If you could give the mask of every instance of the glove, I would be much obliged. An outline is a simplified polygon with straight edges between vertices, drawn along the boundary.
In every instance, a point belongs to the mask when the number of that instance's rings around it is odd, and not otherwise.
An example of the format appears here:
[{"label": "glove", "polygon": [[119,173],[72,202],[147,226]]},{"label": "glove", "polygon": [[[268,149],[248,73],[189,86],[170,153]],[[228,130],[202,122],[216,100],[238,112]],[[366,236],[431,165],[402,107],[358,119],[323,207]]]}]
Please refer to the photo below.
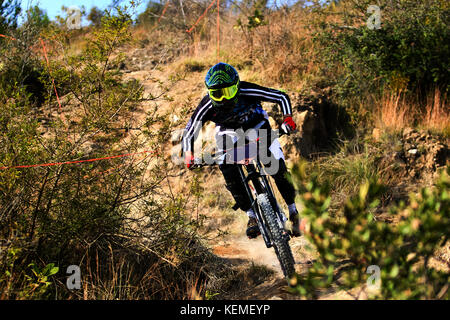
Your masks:
[{"label": "glove", "polygon": [[282,126],[283,129],[289,134],[296,129],[296,125],[292,118],[292,116],[288,115],[289,116],[285,116]]},{"label": "glove", "polygon": [[193,156],[192,152],[188,151],[185,154],[185,159],[184,161],[188,169],[189,169],[193,168],[194,162],[194,154]]}]

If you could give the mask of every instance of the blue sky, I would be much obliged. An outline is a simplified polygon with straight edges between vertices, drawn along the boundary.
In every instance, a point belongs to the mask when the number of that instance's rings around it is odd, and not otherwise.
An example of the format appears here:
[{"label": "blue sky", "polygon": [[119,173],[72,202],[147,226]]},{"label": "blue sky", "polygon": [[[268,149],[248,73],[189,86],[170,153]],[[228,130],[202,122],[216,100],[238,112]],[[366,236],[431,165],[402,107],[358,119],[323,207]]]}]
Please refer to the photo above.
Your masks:
[{"label": "blue sky", "polygon": [[[110,3],[111,5],[112,0],[22,0],[22,8],[25,9],[31,4],[33,6],[37,4],[40,8],[46,11],[50,19],[54,19],[58,15],[62,15],[61,7],[64,6],[68,7],[72,6],[76,6],[80,7],[84,5],[87,11],[89,11],[91,7],[96,6],[101,9],[105,9]],[[141,3],[137,11],[142,12],[145,8],[146,4],[149,0],[140,0]],[[277,1],[278,4],[286,3],[291,4],[295,2],[295,0],[272,0],[271,2]],[[123,0],[122,3],[123,4],[129,3],[129,0]],[[137,0],[134,2],[138,2]]]},{"label": "blue sky", "polygon": [[[94,6],[96,6],[100,9],[106,9],[108,5],[112,4],[112,0],[21,0],[22,8],[26,11],[27,7],[37,5],[46,12],[50,19],[54,20],[57,15],[63,16],[65,17],[66,15],[61,9],[62,6],[70,7],[72,6],[76,6],[80,7],[84,5],[88,14],[89,10]],[[140,0],[140,4],[137,9],[138,13],[144,11],[148,0]],[[291,4],[297,1],[295,0],[272,0],[269,2],[277,2],[277,4]],[[130,0],[122,0],[122,5],[128,4]],[[84,18],[84,20],[82,24],[86,26],[87,22]],[[135,0],[135,2],[139,2],[139,0]]]},{"label": "blue sky", "polygon": [[[96,6],[100,9],[105,9],[111,4],[112,0],[22,0],[22,7],[24,11],[28,8],[26,7],[37,5],[46,12],[50,19],[53,20],[58,15],[62,16],[66,16],[61,9],[62,5],[63,6],[69,7],[74,6],[80,7],[84,5],[88,14],[90,9],[94,6]],[[146,6],[147,0],[141,1],[142,2],[138,8],[138,12],[144,11]],[[129,0],[122,1],[123,6],[129,2]]]}]

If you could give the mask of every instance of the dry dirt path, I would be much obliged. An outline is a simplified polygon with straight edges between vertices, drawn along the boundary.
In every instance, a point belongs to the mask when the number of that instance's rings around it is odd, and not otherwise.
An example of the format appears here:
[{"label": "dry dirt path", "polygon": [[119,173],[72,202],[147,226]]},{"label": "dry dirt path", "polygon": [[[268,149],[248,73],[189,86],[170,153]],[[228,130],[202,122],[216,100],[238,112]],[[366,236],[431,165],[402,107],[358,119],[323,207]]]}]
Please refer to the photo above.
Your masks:
[{"label": "dry dirt path", "polygon": [[[261,273],[260,269],[250,267],[255,266],[260,266],[272,272],[264,275],[262,280],[255,283],[247,282],[248,286],[243,289],[241,285],[224,298],[227,299],[258,300],[300,300],[300,297],[291,292],[283,275],[280,265],[273,248],[267,248],[261,236],[256,239],[249,239],[244,235],[246,224],[245,219],[236,219],[230,226],[232,232],[217,242],[211,244],[212,252],[222,258],[226,259],[238,270],[246,269]],[[308,243],[305,237],[301,236],[290,240],[290,245],[294,256],[296,272],[300,274],[305,273],[314,258],[314,253],[307,249]],[[349,291],[335,291],[331,289],[319,293],[319,299],[328,300],[342,300],[367,299],[365,292],[361,293],[359,287]]]},{"label": "dry dirt path", "polygon": [[[251,265],[261,266],[271,272],[271,275],[266,275],[263,281],[245,289],[232,294],[232,298],[239,299],[275,300],[280,299],[297,300],[299,297],[289,292],[287,283],[284,277],[277,257],[273,248],[267,248],[261,235],[255,239],[248,239],[244,234],[246,226],[245,219],[238,219],[232,224],[233,232],[228,235],[217,242],[211,245],[213,253],[220,257],[228,260],[234,266],[238,269],[249,268],[257,273],[257,269],[252,269]],[[290,243],[296,264],[296,270],[299,274],[305,271],[311,258],[306,252],[305,247],[307,243],[304,237],[290,239]]]}]

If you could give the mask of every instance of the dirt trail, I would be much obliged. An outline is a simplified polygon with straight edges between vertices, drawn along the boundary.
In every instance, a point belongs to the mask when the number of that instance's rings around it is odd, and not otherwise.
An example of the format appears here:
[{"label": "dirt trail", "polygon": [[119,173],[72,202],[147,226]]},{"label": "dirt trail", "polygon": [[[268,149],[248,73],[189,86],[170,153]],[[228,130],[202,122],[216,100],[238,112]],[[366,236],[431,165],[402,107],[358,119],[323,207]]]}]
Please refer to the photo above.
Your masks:
[{"label": "dirt trail", "polygon": [[[219,241],[211,245],[214,254],[231,262],[237,269],[250,268],[253,266],[261,266],[269,271],[265,276],[263,282],[255,283],[253,286],[232,294],[232,298],[239,299],[256,299],[261,300],[284,299],[295,300],[300,298],[289,292],[286,280],[284,278],[280,265],[273,248],[267,248],[261,235],[255,239],[248,239],[245,235],[246,219],[236,219],[230,228],[232,229],[230,234]],[[304,272],[311,258],[304,248],[306,244],[306,239],[302,237],[290,239],[290,243],[296,264],[296,271],[300,273]],[[257,269],[250,269],[257,273]]]},{"label": "dirt trail", "polygon": [[[268,249],[265,245],[264,240],[260,237],[251,240],[243,236],[234,236],[226,238],[220,243],[213,247],[213,252],[217,255],[228,260],[239,268],[248,267],[252,265],[261,265],[273,271],[272,275],[268,276],[261,282],[237,292],[231,295],[230,299],[255,300],[302,300],[299,296],[290,291],[286,281],[283,276],[282,271],[273,248]],[[290,244],[294,255],[296,272],[300,274],[306,272],[307,268],[311,264],[312,258],[305,249],[307,242],[303,235],[302,237],[291,239]],[[358,287],[348,291],[341,290],[336,292],[333,288],[320,293],[319,300],[352,300],[367,299],[367,292]]]},{"label": "dirt trail", "polygon": [[[211,243],[212,252],[222,258],[226,259],[238,270],[246,269],[250,272],[259,273],[254,275],[257,281],[245,281],[245,284],[240,286],[234,290],[232,289],[225,299],[259,300],[300,300],[300,297],[291,292],[283,275],[280,265],[273,248],[267,248],[261,236],[256,239],[249,239],[244,235],[246,224],[246,219],[242,219],[236,218],[228,227],[231,232],[228,236],[222,238],[219,242]],[[305,237],[302,236],[297,238],[292,238],[289,242],[294,256],[296,273],[300,274],[305,273],[310,265],[314,258],[314,253],[307,249],[308,243]],[[367,299],[367,293],[358,287],[349,291],[330,289],[318,292],[320,300],[344,300]],[[261,275],[261,268],[252,268],[252,266],[259,266],[268,271]]]}]

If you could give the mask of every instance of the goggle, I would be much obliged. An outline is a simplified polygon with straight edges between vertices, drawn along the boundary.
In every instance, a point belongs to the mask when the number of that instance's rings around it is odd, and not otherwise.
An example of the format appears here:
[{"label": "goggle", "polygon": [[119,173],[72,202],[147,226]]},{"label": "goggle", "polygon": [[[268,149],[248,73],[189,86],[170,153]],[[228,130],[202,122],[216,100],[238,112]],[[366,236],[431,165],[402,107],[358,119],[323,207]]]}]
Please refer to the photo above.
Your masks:
[{"label": "goggle", "polygon": [[230,99],[234,98],[238,90],[238,83],[236,83],[236,84],[229,87],[217,89],[208,89],[209,94],[210,98],[216,101],[221,101],[224,99],[230,100]]}]

